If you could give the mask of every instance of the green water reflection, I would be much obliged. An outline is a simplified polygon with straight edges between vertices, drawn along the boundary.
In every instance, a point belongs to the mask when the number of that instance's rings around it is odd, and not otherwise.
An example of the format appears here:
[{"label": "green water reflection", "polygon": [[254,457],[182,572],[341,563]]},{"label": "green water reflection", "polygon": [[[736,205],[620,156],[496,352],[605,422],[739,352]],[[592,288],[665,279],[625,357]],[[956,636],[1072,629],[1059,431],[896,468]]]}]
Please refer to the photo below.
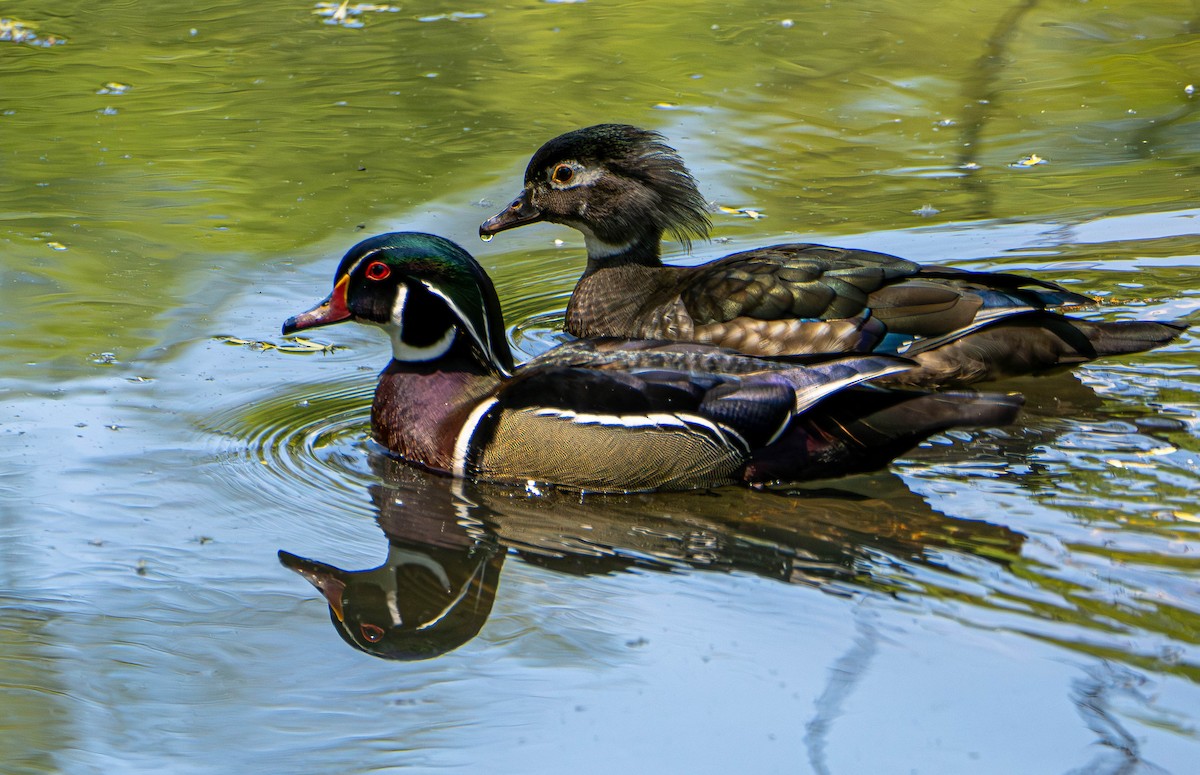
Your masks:
[{"label": "green water reflection", "polygon": [[[366,658],[331,634],[325,599],[275,560],[279,548],[349,569],[380,565],[380,517],[397,507],[365,444],[370,382],[386,356],[375,331],[344,330],[319,341],[344,348],[306,355],[227,344],[221,337],[276,342],[280,320],[326,290],[338,255],[364,235],[400,228],[435,231],[468,246],[494,276],[519,350],[545,348],[583,264],[579,235],[543,224],[479,244],[475,228],[516,190],[528,156],[545,140],[574,127],[615,120],[659,129],[679,148],[713,204],[760,211],[761,220],[714,211],[714,243],[666,247],[670,260],[693,261],[788,238],[839,243],[970,268],[1022,270],[1104,298],[1103,317],[1197,321],[1200,256],[1200,10],[1194,2],[833,3],[425,2],[358,16],[361,27],[327,23],[314,2],[131,3],[7,3],[2,13],[61,41],[48,48],[0,38],[0,745],[1,772],[347,772],[406,768],[510,771],[1113,772],[1192,770],[1200,752],[1200,508],[1200,378],[1194,332],[1169,348],[1019,385],[1031,407],[1017,427],[946,436],[864,484],[861,497],[727,493],[561,504],[490,492],[470,500],[505,555],[491,613],[475,637],[440,658],[408,664]],[[433,524],[458,526],[463,503],[418,476],[400,499],[424,503]],[[583,568],[599,555],[627,565]]]},{"label": "green water reflection", "polygon": [[[768,2],[742,6],[674,4],[660,13],[647,13],[642,3],[543,4],[484,11],[484,18],[422,22],[409,13],[375,14],[361,30],[324,25],[301,4],[213,4],[204,9],[121,4],[98,13],[61,7],[55,17],[25,12],[70,42],[50,49],[5,45],[0,125],[7,140],[2,176],[8,284],[21,289],[9,314],[37,327],[4,342],[18,361],[45,361],[69,346],[78,351],[139,350],[155,340],[151,321],[215,272],[230,273],[282,257],[358,227],[376,233],[398,215],[442,203],[458,212],[507,183],[534,147],[563,129],[612,118],[661,127],[700,170],[709,197],[766,212],[775,233],[896,228],[914,224],[913,210],[932,203],[937,221],[1053,215],[1058,219],[1195,202],[1198,102],[1184,92],[1200,62],[1188,24],[1196,14],[1191,3],[1159,3],[1097,13],[1090,3],[1030,5],[1017,22],[1005,28],[1006,7],[961,3],[939,8],[937,18],[904,3],[838,3],[798,12],[791,4]],[[761,232],[761,224],[724,220],[717,234]],[[1050,163],[1025,170],[1008,166],[1034,152]],[[122,94],[99,94],[111,82],[129,85]]]}]

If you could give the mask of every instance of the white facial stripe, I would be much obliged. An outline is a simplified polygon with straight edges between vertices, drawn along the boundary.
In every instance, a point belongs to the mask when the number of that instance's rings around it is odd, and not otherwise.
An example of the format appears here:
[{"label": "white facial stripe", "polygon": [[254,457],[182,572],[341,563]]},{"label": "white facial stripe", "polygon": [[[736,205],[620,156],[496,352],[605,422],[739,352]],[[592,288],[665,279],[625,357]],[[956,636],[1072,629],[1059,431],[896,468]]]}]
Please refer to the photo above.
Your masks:
[{"label": "white facial stripe", "polygon": [[480,577],[483,573],[487,563],[481,563],[477,565],[468,582],[462,585],[458,593],[442,610],[437,616],[422,624],[415,628],[418,632],[419,631],[429,628],[437,624],[454,610],[457,605],[464,599],[468,592],[472,590],[474,586],[474,580]]},{"label": "white facial stripe", "polygon": [[492,350],[489,323],[489,317],[485,314],[483,318],[484,327],[483,336],[474,327],[468,317],[463,314],[461,310],[452,299],[433,286],[428,283],[424,283],[429,291],[443,300],[450,308],[461,324],[489,358],[497,369],[507,376],[511,376],[500,366],[498,357]]},{"label": "white facial stripe", "polygon": [[391,318],[391,324],[388,328],[392,341],[394,359],[403,362],[415,362],[430,361],[445,355],[453,343],[456,332],[453,327],[448,328],[442,337],[432,344],[424,347],[416,347],[405,341],[402,320],[408,293],[408,286],[402,283],[398,287]]},{"label": "white facial stripe", "polygon": [[477,426],[497,402],[495,397],[482,402],[473,409],[462,427],[456,440],[452,462],[455,476],[460,477],[467,477],[466,464],[472,438]]},{"label": "white facial stripe", "polygon": [[423,552],[404,549],[396,547],[389,551],[389,563],[411,565],[423,568],[435,578],[444,591],[448,593],[452,591],[451,581],[447,572],[442,564]]},{"label": "white facial stripe", "polygon": [[356,270],[367,260],[382,252],[382,250],[377,248],[369,251],[360,256],[357,261],[349,267],[345,274],[347,276],[353,275]]}]

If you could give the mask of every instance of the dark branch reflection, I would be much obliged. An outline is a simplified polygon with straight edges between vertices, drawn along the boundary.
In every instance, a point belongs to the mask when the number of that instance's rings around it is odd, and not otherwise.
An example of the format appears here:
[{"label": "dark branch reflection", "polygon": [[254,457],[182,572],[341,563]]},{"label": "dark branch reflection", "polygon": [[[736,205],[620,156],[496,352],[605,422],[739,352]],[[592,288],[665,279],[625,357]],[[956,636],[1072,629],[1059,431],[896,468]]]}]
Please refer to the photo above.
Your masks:
[{"label": "dark branch reflection", "polygon": [[851,489],[755,492],[738,489],[666,495],[588,496],[551,490],[540,494],[425,475],[382,454],[373,454],[370,463],[380,482],[368,486],[378,523],[388,541],[387,560],[376,569],[345,570],[280,551],[280,561],[309,580],[326,598],[335,628],[349,644],[378,657],[407,660],[432,658],[458,647],[477,635],[491,611],[506,556],[572,575],[607,574],[629,569],[739,571],[847,595],[861,589],[896,590],[905,583],[894,572],[878,573],[899,560],[937,565],[936,549],[962,550],[1005,564],[1018,554],[1024,537],[1006,528],[984,522],[950,519],[936,512],[889,473],[836,482],[838,486],[872,493],[858,496]]},{"label": "dark branch reflection", "polygon": [[979,57],[963,79],[964,101],[963,109],[961,147],[958,166],[964,173],[964,187],[973,193],[975,207],[969,216],[973,218],[992,218],[992,201],[985,180],[978,175],[983,133],[992,116],[998,114],[1000,93],[996,82],[1007,64],[1008,48],[1026,14],[1036,7],[1038,0],[1023,0],[1006,9],[987,39],[984,53]]}]

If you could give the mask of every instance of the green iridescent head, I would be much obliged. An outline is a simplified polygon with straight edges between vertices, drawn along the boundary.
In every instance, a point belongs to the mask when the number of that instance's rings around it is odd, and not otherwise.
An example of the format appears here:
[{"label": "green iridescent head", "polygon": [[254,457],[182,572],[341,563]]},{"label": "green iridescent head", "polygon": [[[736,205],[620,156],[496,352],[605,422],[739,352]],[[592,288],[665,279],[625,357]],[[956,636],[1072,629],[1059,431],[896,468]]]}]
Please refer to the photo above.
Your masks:
[{"label": "green iridescent head", "polygon": [[412,232],[398,232],[374,236],[355,245],[344,255],[334,277],[334,288],[329,297],[310,310],[288,319],[283,326],[284,334],[350,319],[380,325],[390,332],[395,360],[409,362],[432,361],[446,354],[460,337],[465,337],[485,363],[504,373],[510,373],[514,363],[506,340],[500,304],[491,280],[472,256],[455,243],[435,235]]}]

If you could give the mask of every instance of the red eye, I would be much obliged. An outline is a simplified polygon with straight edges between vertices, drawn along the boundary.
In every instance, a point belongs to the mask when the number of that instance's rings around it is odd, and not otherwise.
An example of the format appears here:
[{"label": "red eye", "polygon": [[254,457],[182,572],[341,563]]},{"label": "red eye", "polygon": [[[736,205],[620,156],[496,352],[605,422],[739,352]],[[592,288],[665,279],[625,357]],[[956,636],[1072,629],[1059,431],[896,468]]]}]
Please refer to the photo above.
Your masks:
[{"label": "red eye", "polygon": [[385,279],[390,275],[391,271],[389,266],[385,263],[380,261],[376,261],[368,265],[366,269],[366,275],[369,280],[379,281]]},{"label": "red eye", "polygon": [[365,640],[372,643],[377,642],[383,638],[385,630],[375,625],[367,623],[363,623],[360,627],[361,632]]}]

